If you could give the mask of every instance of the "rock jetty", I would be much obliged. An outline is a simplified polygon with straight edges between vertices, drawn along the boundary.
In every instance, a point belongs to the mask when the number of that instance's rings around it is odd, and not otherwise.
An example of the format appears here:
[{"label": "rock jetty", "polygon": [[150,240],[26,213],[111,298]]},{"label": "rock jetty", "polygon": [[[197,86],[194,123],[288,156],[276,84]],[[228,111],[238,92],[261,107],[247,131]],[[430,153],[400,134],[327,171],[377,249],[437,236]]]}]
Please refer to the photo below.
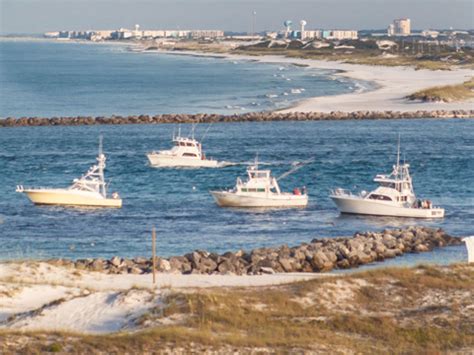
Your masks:
[{"label": "rock jetty", "polygon": [[[190,274],[234,274],[241,275],[270,274],[280,272],[321,272],[336,269],[347,269],[399,256],[405,253],[415,253],[431,251],[435,248],[462,244],[461,238],[450,236],[441,229],[435,229],[423,227],[411,227],[404,229],[385,230],[381,232],[372,232],[356,233],[353,237],[314,239],[311,242],[292,247],[285,246],[254,249],[248,253],[242,250],[220,254],[197,250],[183,256],[175,256],[168,258],[156,258],[157,271],[164,272]],[[81,270],[97,271],[112,274],[143,274],[152,272],[152,259],[141,257],[130,259],[122,258],[115,256],[108,260],[100,259],[80,259],[75,261],[60,259],[49,260],[51,264],[72,267]]]},{"label": "rock jetty", "polygon": [[388,111],[364,111],[348,112],[334,111],[329,113],[323,112],[294,112],[290,113],[274,112],[253,112],[241,114],[226,115],[216,114],[174,114],[119,116],[104,117],[100,116],[96,117],[87,116],[67,117],[54,117],[46,118],[42,117],[0,118],[0,127],[45,126],[70,126],[95,125],[151,124],[176,123],[200,123],[223,122],[253,122],[276,121],[306,121],[329,120],[356,120],[369,119],[373,120],[392,119],[437,118],[474,118],[474,110],[437,110],[435,111],[414,111],[410,112]]}]

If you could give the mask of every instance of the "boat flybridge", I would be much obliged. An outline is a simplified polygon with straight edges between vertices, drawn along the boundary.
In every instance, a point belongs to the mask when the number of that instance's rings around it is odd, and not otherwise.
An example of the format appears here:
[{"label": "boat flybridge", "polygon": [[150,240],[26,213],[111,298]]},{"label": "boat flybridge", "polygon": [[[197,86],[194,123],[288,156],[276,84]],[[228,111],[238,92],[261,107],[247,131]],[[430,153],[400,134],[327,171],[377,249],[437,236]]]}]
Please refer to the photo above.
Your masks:
[{"label": "boat flybridge", "polygon": [[229,190],[217,191],[210,191],[217,204],[222,207],[270,208],[305,207],[308,203],[308,196],[305,188],[295,188],[292,193],[281,192],[278,181],[302,167],[304,165],[299,165],[277,178],[271,177],[271,170],[259,170],[257,161],[255,165],[251,165],[247,170],[248,181],[242,181],[239,177],[234,188]]},{"label": "boat flybridge", "polygon": [[400,164],[400,142],[398,145],[397,164],[393,166],[393,172],[389,175],[377,175],[373,180],[380,185],[376,189],[368,193],[364,191],[357,195],[353,194],[349,191],[339,188],[332,191],[330,196],[339,209],[343,213],[382,216],[421,218],[444,218],[444,209],[433,206],[431,201],[417,199],[415,195],[409,170],[410,165],[406,163]]},{"label": "boat flybridge", "polygon": [[202,148],[202,144],[194,138],[194,134],[190,137],[182,137],[179,129],[177,137],[173,135],[172,141],[174,146],[171,150],[153,151],[146,154],[151,166],[156,167],[202,167],[215,168],[224,166],[226,164],[215,160],[206,158]]},{"label": "boat flybridge", "polygon": [[40,205],[57,205],[87,207],[111,207],[118,208],[122,207],[122,201],[117,192],[112,193],[111,197],[107,197],[107,189],[108,185],[105,181],[104,174],[106,158],[102,151],[102,137],[100,137],[99,153],[96,159],[98,164],[91,167],[81,178],[73,180],[73,184],[69,187],[65,188],[25,188],[21,185],[17,186],[16,191],[21,193],[25,193],[30,200],[35,204]]}]

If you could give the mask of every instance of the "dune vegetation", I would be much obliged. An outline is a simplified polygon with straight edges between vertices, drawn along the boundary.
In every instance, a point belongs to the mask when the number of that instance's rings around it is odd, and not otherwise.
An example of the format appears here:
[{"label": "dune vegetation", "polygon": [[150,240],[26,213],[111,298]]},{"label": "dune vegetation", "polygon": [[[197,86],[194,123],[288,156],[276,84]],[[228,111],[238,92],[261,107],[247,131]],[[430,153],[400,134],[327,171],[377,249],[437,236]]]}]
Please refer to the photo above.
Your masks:
[{"label": "dune vegetation", "polygon": [[364,353],[431,353],[453,351],[465,352],[474,349],[474,308],[471,303],[474,298],[474,265],[459,264],[446,267],[421,266],[416,268],[388,268],[326,277],[279,286],[244,288],[231,288],[197,289],[182,291],[171,290],[156,307],[150,309],[135,320],[132,330],[105,335],[90,335],[56,332],[18,332],[4,329],[0,336],[0,353],[14,352],[36,354],[47,352],[106,353],[166,351],[185,353],[207,351],[271,352],[307,351],[337,353],[359,352]]},{"label": "dune vegetation", "polygon": [[470,100],[474,99],[474,76],[471,79],[463,83],[455,85],[441,86],[434,87],[422,90],[408,96],[408,99],[413,100],[419,100],[427,102],[452,102],[459,101]]}]

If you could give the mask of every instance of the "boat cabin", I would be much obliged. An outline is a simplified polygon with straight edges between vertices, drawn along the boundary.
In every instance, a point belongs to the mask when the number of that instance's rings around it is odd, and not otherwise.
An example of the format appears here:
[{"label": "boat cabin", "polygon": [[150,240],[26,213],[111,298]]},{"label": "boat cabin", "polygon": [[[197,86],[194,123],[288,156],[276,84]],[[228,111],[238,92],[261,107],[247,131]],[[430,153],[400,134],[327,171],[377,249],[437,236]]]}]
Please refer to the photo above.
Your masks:
[{"label": "boat cabin", "polygon": [[93,165],[84,175],[77,179],[77,178],[73,180],[73,184],[70,189],[74,190],[95,192],[101,194],[105,198],[107,195],[107,184],[105,181],[104,174],[106,158],[104,154],[100,153],[96,159],[98,163],[97,165]]},{"label": "boat cabin", "polygon": [[174,146],[171,152],[172,154],[181,157],[203,159],[202,148],[201,144],[197,140],[190,138],[181,137],[173,138]]},{"label": "boat cabin", "polygon": [[247,171],[248,179],[244,182],[239,178],[237,178],[237,182],[235,188],[236,192],[247,193],[275,193],[280,194],[280,189],[276,179],[271,176],[271,170],[258,170],[258,166],[251,166]]},{"label": "boat cabin", "polygon": [[409,164],[398,164],[393,167],[393,172],[389,175],[377,175],[373,180],[379,184],[378,188],[368,194],[365,198],[375,200],[390,201],[404,205],[407,204],[411,205],[415,203],[416,197],[413,189],[412,180],[409,171]]}]

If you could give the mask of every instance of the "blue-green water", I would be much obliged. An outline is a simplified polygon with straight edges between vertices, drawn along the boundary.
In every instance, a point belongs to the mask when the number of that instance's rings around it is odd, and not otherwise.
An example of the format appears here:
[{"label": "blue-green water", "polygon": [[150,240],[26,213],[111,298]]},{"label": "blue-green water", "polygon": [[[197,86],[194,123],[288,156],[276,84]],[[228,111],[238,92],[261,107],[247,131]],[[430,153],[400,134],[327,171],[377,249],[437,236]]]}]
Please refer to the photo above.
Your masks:
[{"label": "blue-green water", "polygon": [[[467,119],[437,120],[419,120],[237,123],[214,124],[203,142],[207,155],[223,160],[243,163],[220,169],[157,169],[147,166],[146,151],[169,148],[173,125],[85,126],[81,127],[25,127],[0,129],[0,259],[31,257],[96,257],[148,255],[150,248],[150,229],[156,225],[158,232],[158,250],[160,255],[182,254],[197,249],[223,251],[284,244],[293,245],[319,237],[349,236],[357,231],[374,230],[418,224],[442,228],[454,235],[474,235],[474,121]],[[376,173],[389,173],[395,160],[397,135],[401,132],[403,152],[410,164],[416,193],[446,208],[446,218],[437,221],[353,216],[340,216],[328,195],[330,188],[339,187],[368,190],[376,186],[371,181]],[[246,163],[253,160],[256,154],[277,176],[290,168],[292,162],[315,158],[313,163],[280,182],[285,191],[304,184],[309,188],[310,202],[306,209],[261,212],[218,208],[208,193],[208,189],[233,186],[237,176],[245,174]],[[119,192],[123,199],[123,209],[86,210],[56,207],[36,207],[25,196],[14,192],[17,184],[40,186],[67,186],[72,179],[80,175],[95,161],[99,133],[104,135],[104,149],[108,156],[107,177],[111,179],[111,190]],[[431,253],[403,256],[392,261],[397,264],[425,261],[443,263],[467,259],[464,246],[436,250]],[[197,135],[203,134],[208,125],[197,126]],[[191,128],[187,125],[182,125],[183,133]]]},{"label": "blue-green water", "polygon": [[132,52],[124,45],[2,39],[0,43],[0,117],[44,116],[111,115],[155,114],[166,113],[239,113],[253,111],[272,110],[289,106],[300,100],[308,97],[335,94],[371,88],[370,83],[333,77],[333,71],[304,68],[286,64],[264,64],[251,61],[233,61],[216,58],[207,58],[165,54]]}]

